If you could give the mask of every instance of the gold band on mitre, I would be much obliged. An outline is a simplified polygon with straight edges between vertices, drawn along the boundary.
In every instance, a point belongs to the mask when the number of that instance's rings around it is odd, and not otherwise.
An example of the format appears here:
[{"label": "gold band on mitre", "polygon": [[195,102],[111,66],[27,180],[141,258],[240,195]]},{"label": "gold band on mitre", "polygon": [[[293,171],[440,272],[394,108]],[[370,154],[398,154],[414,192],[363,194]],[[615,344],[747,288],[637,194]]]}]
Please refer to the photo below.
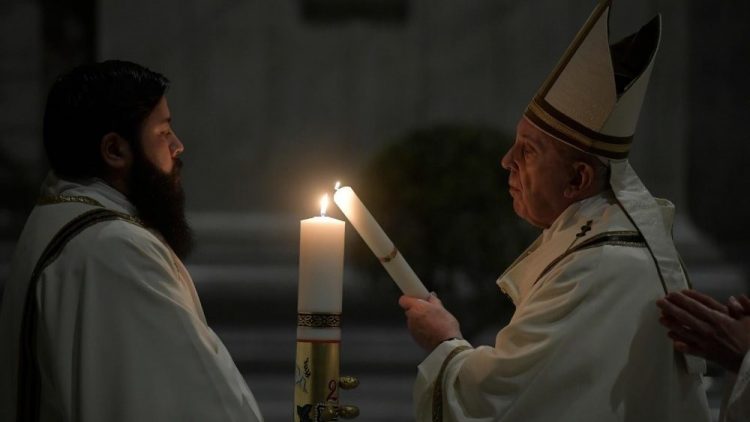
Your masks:
[{"label": "gold band on mitre", "polygon": [[556,109],[546,101],[536,95],[523,114],[532,124],[542,131],[555,138],[585,152],[612,159],[622,159],[627,158],[633,140],[633,136],[619,137],[599,133],[577,122]]}]

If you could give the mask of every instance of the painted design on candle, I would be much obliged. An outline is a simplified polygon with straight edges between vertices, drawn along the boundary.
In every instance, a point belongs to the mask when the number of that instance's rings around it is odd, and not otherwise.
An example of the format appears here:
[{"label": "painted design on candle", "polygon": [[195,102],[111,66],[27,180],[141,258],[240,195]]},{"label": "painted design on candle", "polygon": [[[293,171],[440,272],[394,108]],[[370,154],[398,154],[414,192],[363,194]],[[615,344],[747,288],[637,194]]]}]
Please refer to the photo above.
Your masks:
[{"label": "painted design on candle", "polygon": [[425,299],[430,295],[425,287],[393,243],[388,237],[369,211],[361,201],[351,187],[346,186],[342,187],[340,182],[336,182],[335,188],[334,201],[371,250],[383,265],[387,272],[405,295]]}]

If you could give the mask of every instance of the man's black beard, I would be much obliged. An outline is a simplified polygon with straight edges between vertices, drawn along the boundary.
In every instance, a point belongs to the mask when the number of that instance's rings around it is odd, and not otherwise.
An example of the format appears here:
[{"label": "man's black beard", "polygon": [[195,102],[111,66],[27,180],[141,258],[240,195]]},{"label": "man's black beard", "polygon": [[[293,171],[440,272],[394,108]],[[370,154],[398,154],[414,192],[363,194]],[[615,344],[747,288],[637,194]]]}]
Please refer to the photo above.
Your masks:
[{"label": "man's black beard", "polygon": [[146,158],[141,151],[136,151],[129,184],[129,199],[137,209],[140,218],[146,226],[159,232],[178,257],[183,260],[193,248],[193,235],[186,218],[184,209],[185,201],[185,196],[180,179],[182,160],[175,158],[172,173],[165,173],[159,169]]}]

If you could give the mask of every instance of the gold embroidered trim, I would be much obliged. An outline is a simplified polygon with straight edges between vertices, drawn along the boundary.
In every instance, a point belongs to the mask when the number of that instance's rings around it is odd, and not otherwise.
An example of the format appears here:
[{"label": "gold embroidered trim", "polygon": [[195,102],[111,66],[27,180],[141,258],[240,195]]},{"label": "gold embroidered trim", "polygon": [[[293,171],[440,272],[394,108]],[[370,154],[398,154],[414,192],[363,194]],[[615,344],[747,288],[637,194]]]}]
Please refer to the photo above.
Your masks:
[{"label": "gold embroidered trim", "polygon": [[566,257],[581,250],[607,245],[611,245],[629,247],[647,247],[645,240],[639,231],[614,231],[601,233],[590,238],[576,246],[567,250],[562,254],[549,263],[536,279],[535,284],[551,270],[555,266]]},{"label": "gold embroidered trim", "polygon": [[379,258],[382,263],[387,263],[393,260],[398,254],[399,253],[395,245],[393,249],[390,253],[384,257]]},{"label": "gold embroidered trim", "polygon": [[47,205],[63,203],[82,203],[94,206],[103,207],[103,205],[97,201],[92,198],[85,196],[73,196],[59,195],[57,196],[45,196],[38,199],[37,204],[40,205]]},{"label": "gold embroidered trim", "polygon": [[587,239],[575,248],[582,248],[586,246],[596,242],[601,239],[606,238],[610,238],[635,237],[640,236],[640,232],[632,230],[627,231],[616,231],[606,232],[600,233],[594,236]]},{"label": "gold embroidered trim", "polygon": [[444,374],[450,361],[461,352],[472,349],[471,347],[463,345],[455,348],[451,351],[443,362],[434,385],[432,405],[432,422],[443,422],[443,382]]},{"label": "gold embroidered trim", "polygon": [[116,211],[110,210],[108,210],[118,215],[118,217],[122,220],[124,220],[141,227],[146,228],[145,224],[142,220],[137,217],[127,214]]},{"label": "gold embroidered trim", "polygon": [[528,111],[532,113],[549,125],[567,137],[590,148],[616,153],[625,153],[629,151],[631,147],[631,143],[623,144],[616,144],[595,140],[561,123],[538,105],[535,98],[528,106]]},{"label": "gold embroidered trim", "polygon": [[[94,199],[86,196],[75,196],[59,195],[57,196],[45,196],[38,199],[37,204],[41,206],[65,203],[81,203],[93,206],[104,208],[102,204]],[[119,219],[127,221],[138,226],[145,227],[145,225],[142,220],[134,216],[124,213],[107,209],[109,211],[117,215]]]},{"label": "gold embroidered trim", "polygon": [[341,314],[335,313],[297,313],[297,326],[301,327],[324,328],[337,328],[341,326]]}]

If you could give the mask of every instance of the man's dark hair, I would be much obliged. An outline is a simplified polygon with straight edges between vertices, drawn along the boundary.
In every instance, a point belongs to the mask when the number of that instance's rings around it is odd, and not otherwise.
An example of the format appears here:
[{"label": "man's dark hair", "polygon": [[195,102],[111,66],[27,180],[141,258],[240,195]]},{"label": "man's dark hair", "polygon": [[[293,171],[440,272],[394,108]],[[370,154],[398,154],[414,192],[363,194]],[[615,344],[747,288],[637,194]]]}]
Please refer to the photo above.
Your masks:
[{"label": "man's dark hair", "polygon": [[78,67],[58,78],[53,85],[48,95],[44,116],[43,137],[46,154],[52,168],[59,177],[74,179],[103,176],[104,164],[100,155],[100,142],[106,133],[115,132],[130,142],[135,148],[139,148],[140,132],[144,121],[168,89],[169,83],[167,78],[140,65],[125,61],[112,60]]}]

